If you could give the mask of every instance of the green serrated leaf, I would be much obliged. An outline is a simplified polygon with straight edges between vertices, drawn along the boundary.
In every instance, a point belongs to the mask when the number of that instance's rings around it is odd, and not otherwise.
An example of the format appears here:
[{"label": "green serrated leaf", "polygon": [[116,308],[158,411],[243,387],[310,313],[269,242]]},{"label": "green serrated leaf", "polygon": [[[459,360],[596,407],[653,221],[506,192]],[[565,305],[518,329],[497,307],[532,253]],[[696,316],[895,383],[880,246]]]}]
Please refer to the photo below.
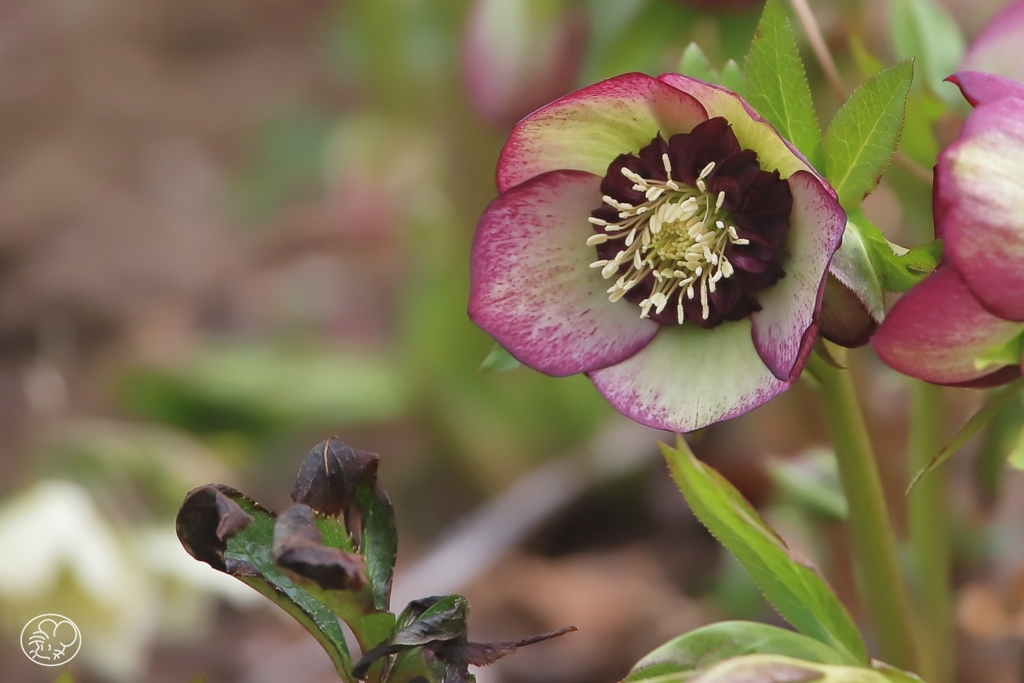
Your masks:
[{"label": "green serrated leaf", "polygon": [[803,634],[821,642],[838,652],[846,664],[864,665],[868,660],[866,647],[851,617],[822,576],[811,566],[794,558],[784,543],[731,484],[714,470],[697,460],[680,438],[676,449],[661,445],[673,477],[696,516],[727,549],[740,561],[768,599],[783,617]]},{"label": "green serrated leaf", "polygon": [[711,66],[710,62],[699,46],[695,43],[691,42],[684,51],[679,66],[679,73],[709,83],[716,84],[720,84],[720,76]]},{"label": "green serrated leaf", "polygon": [[323,545],[337,548],[345,552],[357,552],[345,527],[343,520],[335,517],[326,517],[322,515],[316,515],[316,523],[322,537]]},{"label": "green serrated leaf", "polygon": [[364,517],[363,535],[361,551],[366,560],[367,570],[377,609],[385,610],[389,608],[393,570],[397,555],[397,536],[392,505],[385,495],[371,486],[364,486],[357,489],[355,497]]},{"label": "green serrated leaf", "polygon": [[943,79],[956,71],[965,49],[965,40],[956,22],[942,5],[931,0],[893,0],[890,25],[892,41],[898,55],[902,59],[913,57],[919,60],[923,82],[932,93],[952,104],[961,98],[955,88],[942,86]]},{"label": "green serrated leaf", "polygon": [[716,623],[697,629],[666,643],[642,658],[633,668],[623,683],[628,683],[670,673],[700,670],[727,659],[750,654],[770,654],[790,656],[802,660],[823,664],[840,665],[845,663],[843,655],[814,639],[782,628],[754,622],[738,621],[728,621]]},{"label": "green serrated leaf", "polygon": [[821,168],[821,136],[804,67],[786,14],[778,0],[768,0],[747,56],[744,67],[745,96],[749,103],[787,139],[795,145],[816,168]]},{"label": "green serrated leaf", "polygon": [[843,207],[849,210],[858,207],[865,197],[876,187],[898,146],[903,127],[907,94],[913,79],[913,61],[907,60],[873,75],[865,84],[857,88],[835,116],[826,133],[824,143],[826,176],[836,191]]},{"label": "green serrated leaf", "polygon": [[923,468],[915,474],[907,488],[907,495],[922,478],[941,465],[984,427],[1016,396],[1024,389],[1024,379],[1020,379],[991,393],[984,405],[965,424],[947,445]]},{"label": "green serrated leaf", "polygon": [[496,342],[478,370],[482,373],[489,373],[502,372],[519,368],[522,364],[516,359],[505,349]]},{"label": "green serrated leaf", "polygon": [[361,679],[373,664],[384,657],[419,647],[461,639],[465,640],[467,631],[466,620],[469,608],[468,602],[463,596],[454,594],[445,596],[435,596],[418,600],[411,603],[398,618],[396,630],[390,638],[364,653],[353,669],[353,675]]}]

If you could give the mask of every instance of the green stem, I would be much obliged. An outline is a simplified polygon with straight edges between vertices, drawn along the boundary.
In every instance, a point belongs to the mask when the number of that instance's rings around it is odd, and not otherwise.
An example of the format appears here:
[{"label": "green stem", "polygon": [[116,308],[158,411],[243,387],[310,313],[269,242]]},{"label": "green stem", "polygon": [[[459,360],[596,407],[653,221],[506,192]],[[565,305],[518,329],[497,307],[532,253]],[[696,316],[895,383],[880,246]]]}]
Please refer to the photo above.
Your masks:
[{"label": "green stem", "polygon": [[[848,523],[856,566],[860,598],[874,627],[885,661],[902,669],[917,672],[919,668],[911,605],[899,562],[897,541],[889,514],[866,426],[849,373],[834,367],[814,353],[807,367],[820,382],[825,419],[833,441],[843,486],[849,509]],[[832,347],[832,355],[840,365],[845,361],[845,350]]]},{"label": "green stem", "polygon": [[[909,496],[909,526],[914,565],[918,582],[917,607],[921,620],[924,649],[921,660],[921,675],[930,683],[951,683],[954,670],[953,609],[950,588],[950,567],[948,489],[948,468],[937,468],[930,476],[920,480]],[[943,445],[945,411],[941,387],[914,380],[912,387],[911,421],[908,448],[908,462],[911,476],[924,467],[939,453]]]}]

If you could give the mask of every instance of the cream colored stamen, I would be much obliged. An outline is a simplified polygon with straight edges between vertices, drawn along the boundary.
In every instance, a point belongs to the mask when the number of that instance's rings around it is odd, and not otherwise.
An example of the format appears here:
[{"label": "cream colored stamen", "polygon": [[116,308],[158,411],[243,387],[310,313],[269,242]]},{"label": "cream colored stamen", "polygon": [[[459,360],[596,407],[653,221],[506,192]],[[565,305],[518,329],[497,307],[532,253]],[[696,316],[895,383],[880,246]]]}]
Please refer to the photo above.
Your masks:
[{"label": "cream colored stamen", "polygon": [[[617,301],[649,275],[653,275],[654,285],[649,297],[639,303],[641,318],[648,318],[652,309],[659,315],[678,291],[676,314],[679,324],[684,322],[683,297],[700,300],[703,320],[710,317],[709,294],[716,292],[716,283],[731,276],[736,272],[724,253],[728,246],[749,244],[748,240],[739,237],[736,227],[729,223],[729,216],[722,210],[726,193],[709,194],[705,180],[715,168],[714,161],[703,168],[696,181],[696,189],[673,181],[671,163],[666,153],[661,158],[667,175],[666,181],[647,179],[623,166],[622,175],[634,183],[633,190],[644,193],[646,201],[635,207],[605,195],[602,201],[618,211],[620,220],[614,223],[590,217],[590,223],[604,228],[605,234],[598,233],[588,238],[587,244],[593,246],[610,240],[623,239],[623,247],[612,260],[599,260],[591,264],[591,268],[601,268],[602,277],[608,279],[618,274],[616,281],[607,291],[610,301]],[[619,273],[625,263],[629,267]]]}]

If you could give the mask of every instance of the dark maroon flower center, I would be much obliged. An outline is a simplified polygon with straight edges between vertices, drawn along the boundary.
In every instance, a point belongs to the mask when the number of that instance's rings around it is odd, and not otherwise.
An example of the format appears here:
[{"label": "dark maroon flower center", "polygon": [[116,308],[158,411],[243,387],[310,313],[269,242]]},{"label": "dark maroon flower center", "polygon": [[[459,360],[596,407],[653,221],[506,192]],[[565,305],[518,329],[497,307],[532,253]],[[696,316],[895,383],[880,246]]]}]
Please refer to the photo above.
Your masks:
[{"label": "dark maroon flower center", "polygon": [[595,232],[587,241],[597,249],[598,259],[590,266],[601,269],[603,278],[617,278],[608,292],[611,301],[623,299],[640,305],[640,315],[662,324],[681,324],[686,320],[708,329],[728,320],[739,320],[762,308],[753,293],[767,288],[785,275],[779,258],[789,227],[792,197],[788,183],[775,171],[762,171],[755,151],[741,148],[728,122],[719,116],[699,124],[690,133],[673,135],[666,141],[660,134],[636,154],[622,154],[610,164],[601,185],[603,204],[590,215]]}]

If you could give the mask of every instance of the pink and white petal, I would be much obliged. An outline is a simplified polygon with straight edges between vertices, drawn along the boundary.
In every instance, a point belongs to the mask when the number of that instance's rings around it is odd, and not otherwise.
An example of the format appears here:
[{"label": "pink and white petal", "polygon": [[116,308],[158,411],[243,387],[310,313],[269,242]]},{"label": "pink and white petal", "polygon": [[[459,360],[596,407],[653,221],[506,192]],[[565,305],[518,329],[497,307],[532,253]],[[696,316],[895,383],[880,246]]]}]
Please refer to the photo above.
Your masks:
[{"label": "pink and white petal", "polygon": [[703,104],[710,117],[722,116],[728,120],[742,147],[756,151],[762,168],[778,170],[783,178],[787,178],[798,170],[804,170],[817,174],[804,157],[747,103],[738,95],[724,88],[674,73],[659,76],[662,81],[691,95]]},{"label": "pink and white petal", "polygon": [[763,309],[752,314],[752,336],[754,345],[763,361],[779,380],[789,380],[802,369],[796,366],[805,332],[813,324],[819,311],[830,261],[840,245],[846,224],[846,215],[836,199],[814,175],[805,171],[797,171],[788,180],[793,197],[793,208],[786,247],[788,255],[783,264],[786,275],[770,288],[756,295]]},{"label": "pink and white petal", "polygon": [[648,346],[624,362],[589,374],[597,389],[616,409],[637,422],[656,428],[680,432],[693,431],[718,421],[737,416],[762,404],[786,390],[792,382],[778,380],[764,364],[753,345],[749,318],[705,330],[695,325],[665,326]]},{"label": "pink and white petal", "polygon": [[497,186],[500,192],[545,172],[561,169],[583,170],[603,176],[611,162],[621,153],[636,153],[659,133],[666,137],[689,130],[708,118],[703,106],[694,98],[651,77],[640,73],[630,73],[603,81],[570,94],[534,112],[514,127],[499,159],[497,170]]},{"label": "pink and white petal", "polygon": [[1021,331],[1021,325],[1001,319],[986,311],[974,297],[954,267],[945,263],[900,298],[870,341],[876,352],[885,363],[904,374],[938,384],[965,385],[992,374],[993,368],[978,369],[976,361],[985,351],[1004,344]]},{"label": "pink and white petal", "polygon": [[973,106],[1008,97],[1020,99],[1024,99],[1024,84],[994,74],[977,71],[960,71],[945,79],[959,87],[964,97]]},{"label": "pink and white petal", "polygon": [[934,197],[934,213],[938,232],[944,236],[946,257],[953,262],[976,297],[993,314],[1010,320],[1024,321],[1024,100],[1005,98],[977,106],[968,118],[957,140],[940,154],[935,174],[940,180]]},{"label": "pink and white petal", "polygon": [[478,224],[472,249],[469,317],[525,365],[554,376],[564,376],[602,368],[631,357],[651,341],[659,325],[640,318],[637,306],[609,302],[606,290],[609,285],[589,263],[596,259],[595,249],[585,242],[594,233],[587,219],[590,211],[601,204],[599,176],[579,171],[555,171],[534,178],[497,197],[485,211]]},{"label": "pink and white petal", "polygon": [[960,68],[966,70],[989,72],[1019,81],[1024,81],[1024,1],[1018,0],[1006,6],[991,19],[981,33],[975,38],[961,62]]}]

